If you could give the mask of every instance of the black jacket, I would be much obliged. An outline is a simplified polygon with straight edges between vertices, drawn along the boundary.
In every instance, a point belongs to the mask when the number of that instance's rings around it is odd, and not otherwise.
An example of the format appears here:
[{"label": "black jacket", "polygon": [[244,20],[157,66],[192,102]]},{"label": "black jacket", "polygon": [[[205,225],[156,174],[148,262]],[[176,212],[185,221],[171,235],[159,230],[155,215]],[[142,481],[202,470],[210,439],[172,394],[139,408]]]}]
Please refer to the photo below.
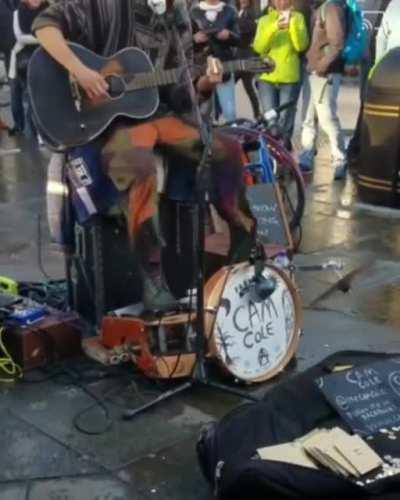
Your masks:
[{"label": "black jacket", "polygon": [[[204,63],[208,54],[216,57],[223,61],[234,59],[235,55],[234,47],[238,45],[240,41],[240,33],[238,21],[238,15],[236,9],[229,5],[225,4],[222,10],[218,12],[215,21],[211,22],[205,16],[206,11],[202,10],[198,4],[191,9],[191,17],[193,32],[195,34],[200,31],[204,32],[208,35],[209,41],[203,44],[194,43],[195,58],[197,63]],[[225,29],[230,30],[230,36],[228,40],[222,41],[216,38],[217,33]]]},{"label": "black jacket", "polygon": [[239,17],[238,20],[240,32],[240,39],[239,43],[238,56],[241,58],[250,57],[248,56],[255,55],[251,47],[255,36],[257,26],[255,12],[251,8],[245,9]]},{"label": "black jacket", "polygon": [[0,0],[0,53],[3,53],[5,56],[6,67],[8,72],[8,65],[11,51],[15,43],[15,39],[13,31],[13,11],[9,4],[6,0]]}]

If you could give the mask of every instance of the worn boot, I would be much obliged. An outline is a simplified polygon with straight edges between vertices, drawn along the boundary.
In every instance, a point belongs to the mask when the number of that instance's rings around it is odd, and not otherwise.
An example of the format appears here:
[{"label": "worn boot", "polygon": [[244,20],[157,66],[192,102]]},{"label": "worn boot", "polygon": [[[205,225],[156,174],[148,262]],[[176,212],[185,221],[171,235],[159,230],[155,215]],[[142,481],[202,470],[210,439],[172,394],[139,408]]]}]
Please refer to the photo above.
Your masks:
[{"label": "worn boot", "polygon": [[177,310],[179,306],[178,302],[172,294],[164,280],[161,267],[161,263],[154,257],[158,249],[165,244],[161,234],[157,218],[155,217],[144,222],[141,226],[139,231],[133,238],[134,253],[139,264],[143,281],[143,303],[145,312],[163,312]]},{"label": "worn boot", "polygon": [[164,312],[176,310],[179,308],[179,303],[172,294],[167,285],[164,281],[161,274],[161,269],[158,275],[146,273],[148,272],[143,273],[143,300],[144,310],[148,312]]}]

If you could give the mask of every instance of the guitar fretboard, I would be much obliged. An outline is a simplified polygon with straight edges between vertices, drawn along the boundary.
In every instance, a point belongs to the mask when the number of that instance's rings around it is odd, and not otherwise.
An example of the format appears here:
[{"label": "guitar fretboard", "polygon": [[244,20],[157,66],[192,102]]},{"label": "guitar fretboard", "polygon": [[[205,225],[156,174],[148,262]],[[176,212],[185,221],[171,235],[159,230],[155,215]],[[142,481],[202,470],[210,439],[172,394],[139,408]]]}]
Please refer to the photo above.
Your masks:
[{"label": "guitar fretboard", "polygon": [[[156,70],[153,72],[135,73],[134,75],[133,81],[129,82],[128,74],[126,76],[127,82],[126,91],[132,91],[151,87],[155,87],[167,85],[179,82],[182,79],[183,69],[176,69],[162,70]],[[236,60],[222,63],[223,73],[226,73],[238,71],[244,71],[248,70],[249,62],[245,60]],[[252,68],[254,64],[252,61],[251,66]]]},{"label": "guitar fretboard", "polygon": [[178,70],[174,69],[168,70],[156,70],[153,72],[140,73],[136,73],[132,82],[127,84],[127,90],[138,90],[144,88],[155,87],[172,84],[178,82]]}]

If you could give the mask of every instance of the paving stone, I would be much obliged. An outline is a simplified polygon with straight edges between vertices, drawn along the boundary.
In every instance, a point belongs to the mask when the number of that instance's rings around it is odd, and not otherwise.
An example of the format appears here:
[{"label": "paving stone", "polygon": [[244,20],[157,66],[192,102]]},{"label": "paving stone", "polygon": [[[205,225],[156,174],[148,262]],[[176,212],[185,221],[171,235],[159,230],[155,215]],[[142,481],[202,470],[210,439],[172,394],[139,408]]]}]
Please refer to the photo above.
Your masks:
[{"label": "paving stone", "polygon": [[[100,470],[88,460],[46,436],[29,425],[16,418],[10,412],[4,411],[0,413],[2,444],[0,451],[0,481],[11,481],[64,475],[77,475],[95,472]],[[46,416],[49,418],[50,412]],[[0,495],[1,500],[4,498]]]},{"label": "paving stone", "polygon": [[23,484],[0,484],[0,500],[26,500],[27,486]]},{"label": "paving stone", "polygon": [[195,500],[211,500],[213,496],[210,487],[202,475],[198,463],[195,451],[197,436],[193,437],[139,460],[120,471],[118,475],[122,480],[134,485],[145,498],[168,500],[184,500],[189,498]]},{"label": "paving stone", "polygon": [[131,488],[120,481],[111,477],[101,477],[79,478],[54,480],[35,482],[31,487],[28,500],[141,500],[141,497],[133,492]]},{"label": "paving stone", "polygon": [[[107,469],[113,470],[131,462],[146,454],[161,449],[190,435],[215,417],[202,410],[188,406],[184,399],[178,397],[162,404],[156,409],[138,416],[132,421],[122,421],[122,407],[118,405],[108,404],[113,422],[113,426],[109,431],[99,435],[89,435],[78,432],[73,426],[72,422],[77,413],[93,405],[93,401],[77,387],[63,386],[50,383],[20,386],[8,397],[14,413],[52,437],[93,460]],[[149,401],[161,392],[153,390],[151,394],[146,393],[143,388],[139,388],[139,392],[133,391],[128,381],[121,384],[120,399],[123,405],[141,404],[145,395]],[[89,430],[100,430],[105,422],[102,413],[98,407],[94,407],[79,422]],[[49,411],[52,416],[49,420]]]},{"label": "paving stone", "polygon": [[306,311],[304,317],[304,331],[297,356],[296,371],[302,371],[317,363],[327,356],[338,351],[351,350],[400,353],[400,338],[398,330],[390,327],[353,318],[338,312],[322,311]]}]

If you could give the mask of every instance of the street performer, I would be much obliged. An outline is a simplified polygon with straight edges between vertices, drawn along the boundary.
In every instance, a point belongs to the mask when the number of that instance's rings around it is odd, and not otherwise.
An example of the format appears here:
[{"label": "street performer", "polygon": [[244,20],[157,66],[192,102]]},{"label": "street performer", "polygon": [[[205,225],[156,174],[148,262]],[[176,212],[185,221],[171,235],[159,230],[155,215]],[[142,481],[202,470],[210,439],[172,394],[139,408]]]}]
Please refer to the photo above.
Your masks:
[{"label": "street performer", "polygon": [[[155,264],[151,257],[161,244],[162,238],[158,230],[158,203],[156,167],[153,149],[157,146],[186,158],[191,165],[196,158],[200,159],[201,149],[198,128],[186,119],[190,113],[189,99],[183,99],[185,89],[179,84],[160,89],[160,106],[156,114],[145,122],[119,121],[106,132],[102,154],[103,167],[121,193],[134,253],[143,274],[143,300],[145,311],[164,311],[175,307],[176,301],[163,280],[160,264]],[[126,47],[134,46],[141,49],[149,55],[155,67],[159,69],[170,69],[179,65],[176,43],[172,42],[171,31],[163,21],[166,10],[179,30],[180,37],[188,62],[193,60],[192,35],[186,10],[183,5],[174,5],[172,0],[65,0],[51,4],[34,22],[34,32],[45,50],[70,73],[91,99],[107,98],[108,84],[102,75],[84,65],[69,48],[67,41],[76,42],[103,56],[109,56]],[[230,260],[245,259],[251,247],[254,224],[244,193],[240,145],[220,132],[216,132],[213,139],[211,169],[213,200],[220,214],[228,223],[231,236]],[[208,98],[217,83],[210,76],[193,74],[193,83],[200,98]]]}]

